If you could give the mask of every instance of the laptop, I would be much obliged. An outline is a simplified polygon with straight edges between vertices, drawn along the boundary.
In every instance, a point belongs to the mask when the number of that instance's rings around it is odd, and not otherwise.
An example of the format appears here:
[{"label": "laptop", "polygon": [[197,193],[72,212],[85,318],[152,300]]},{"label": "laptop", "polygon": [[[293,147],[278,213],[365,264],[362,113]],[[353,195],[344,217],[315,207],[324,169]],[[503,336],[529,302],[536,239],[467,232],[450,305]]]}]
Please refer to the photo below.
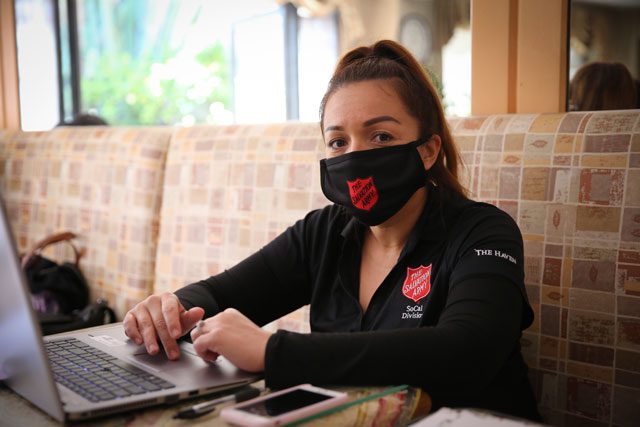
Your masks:
[{"label": "laptop", "polygon": [[26,280],[20,267],[4,206],[0,199],[0,271],[2,275],[0,306],[0,377],[7,386],[59,421],[87,419],[165,403],[169,403],[240,386],[258,380],[262,376],[241,371],[223,357],[214,362],[206,362],[198,356],[190,343],[180,342],[181,356],[178,361],[171,361],[163,354],[152,356],[147,354],[144,345],[138,346],[126,337],[121,323],[42,337],[39,325],[32,307]]}]

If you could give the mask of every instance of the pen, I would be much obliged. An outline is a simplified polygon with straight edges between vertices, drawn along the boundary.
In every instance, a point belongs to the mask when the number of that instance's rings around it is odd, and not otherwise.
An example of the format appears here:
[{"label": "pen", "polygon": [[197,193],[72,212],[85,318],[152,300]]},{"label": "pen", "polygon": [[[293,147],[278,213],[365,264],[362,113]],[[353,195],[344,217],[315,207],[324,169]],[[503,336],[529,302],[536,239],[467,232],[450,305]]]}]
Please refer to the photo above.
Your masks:
[{"label": "pen", "polygon": [[178,412],[172,417],[175,419],[192,419],[206,414],[211,412],[215,409],[216,405],[230,401],[234,401],[237,403],[251,399],[258,396],[262,390],[251,385],[235,393],[209,401],[193,405],[189,408]]}]

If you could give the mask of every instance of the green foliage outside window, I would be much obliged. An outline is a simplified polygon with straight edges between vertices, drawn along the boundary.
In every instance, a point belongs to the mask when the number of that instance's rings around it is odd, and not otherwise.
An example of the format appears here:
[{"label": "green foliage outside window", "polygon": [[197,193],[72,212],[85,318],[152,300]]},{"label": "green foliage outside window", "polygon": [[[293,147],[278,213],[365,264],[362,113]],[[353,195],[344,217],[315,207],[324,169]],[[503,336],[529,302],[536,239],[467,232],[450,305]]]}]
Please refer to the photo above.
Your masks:
[{"label": "green foliage outside window", "polygon": [[[231,87],[229,66],[223,45],[215,41],[194,53],[185,54],[185,35],[189,22],[177,22],[180,3],[174,0],[163,2],[132,0],[120,0],[115,7],[105,7],[106,2],[98,0],[85,0],[83,20],[81,24],[81,87],[82,109],[101,116],[111,124],[122,125],[144,125],[186,123],[213,123],[228,120],[231,100]],[[197,11],[190,17],[191,23],[198,19]],[[149,23],[152,19],[159,24],[153,25]]]}]

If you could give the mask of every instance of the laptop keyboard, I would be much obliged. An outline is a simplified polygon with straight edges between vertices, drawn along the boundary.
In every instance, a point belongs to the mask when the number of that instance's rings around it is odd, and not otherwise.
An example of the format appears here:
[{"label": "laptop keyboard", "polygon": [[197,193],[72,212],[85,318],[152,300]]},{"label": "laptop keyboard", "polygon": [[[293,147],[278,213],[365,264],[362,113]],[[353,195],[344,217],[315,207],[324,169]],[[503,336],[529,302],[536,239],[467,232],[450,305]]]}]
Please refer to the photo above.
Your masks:
[{"label": "laptop keyboard", "polygon": [[112,356],[75,338],[52,341],[44,343],[52,368],[55,381],[70,389],[89,400],[95,402],[108,400],[146,393],[175,387],[175,385],[156,376]]}]

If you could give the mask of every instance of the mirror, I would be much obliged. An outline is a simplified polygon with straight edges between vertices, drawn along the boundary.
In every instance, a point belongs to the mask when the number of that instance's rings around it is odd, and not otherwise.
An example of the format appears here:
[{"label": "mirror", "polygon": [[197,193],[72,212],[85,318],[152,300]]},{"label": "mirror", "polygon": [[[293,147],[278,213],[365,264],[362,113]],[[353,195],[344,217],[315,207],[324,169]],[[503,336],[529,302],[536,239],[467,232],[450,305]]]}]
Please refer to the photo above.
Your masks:
[{"label": "mirror", "polygon": [[[640,2],[636,0],[571,0],[570,9],[569,54],[568,81],[571,82],[581,67],[594,62],[621,63],[627,68],[631,76],[637,83],[640,77]],[[568,110],[575,109],[575,105],[570,105],[570,98],[567,102]],[[633,85],[625,87],[624,92],[633,91]],[[636,99],[636,109],[638,100]]]}]

